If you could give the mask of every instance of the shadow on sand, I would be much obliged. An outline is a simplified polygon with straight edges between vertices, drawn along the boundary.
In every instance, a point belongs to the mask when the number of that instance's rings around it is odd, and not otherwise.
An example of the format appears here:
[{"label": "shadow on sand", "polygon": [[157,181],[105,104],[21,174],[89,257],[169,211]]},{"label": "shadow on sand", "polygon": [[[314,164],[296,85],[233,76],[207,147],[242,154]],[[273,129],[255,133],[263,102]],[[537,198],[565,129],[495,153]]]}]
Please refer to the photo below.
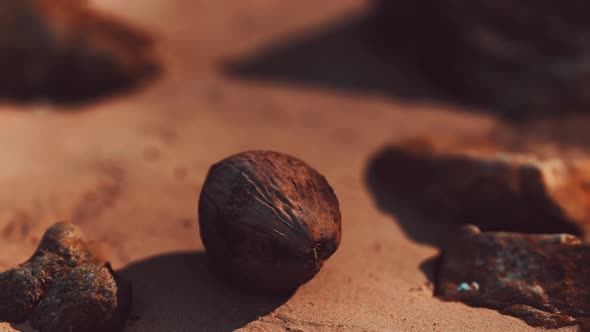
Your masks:
[{"label": "shadow on sand", "polygon": [[124,331],[233,331],[271,312],[289,299],[290,295],[278,296],[264,296],[252,294],[229,287],[209,271],[204,253],[173,253],[154,257],[133,263],[119,271],[122,276],[132,281],[134,294],[133,315],[138,317]]}]

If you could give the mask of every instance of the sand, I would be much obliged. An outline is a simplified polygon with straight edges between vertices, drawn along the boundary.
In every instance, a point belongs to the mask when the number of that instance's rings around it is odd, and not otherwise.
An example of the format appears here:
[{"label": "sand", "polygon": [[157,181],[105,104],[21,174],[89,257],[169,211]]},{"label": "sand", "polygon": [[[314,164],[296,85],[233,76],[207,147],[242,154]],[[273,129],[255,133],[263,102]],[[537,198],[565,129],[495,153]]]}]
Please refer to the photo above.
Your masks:
[{"label": "sand", "polygon": [[[248,0],[240,1],[96,0],[97,5],[154,33],[165,63],[165,74],[144,89],[90,104],[66,107],[41,101],[28,105],[4,103],[0,106],[0,235],[0,269],[6,269],[28,258],[46,227],[58,220],[72,220],[103,247],[114,267],[135,284],[135,318],[125,331],[535,331],[517,319],[496,312],[438,300],[432,294],[433,266],[428,263],[438,252],[438,248],[414,240],[397,221],[397,217],[378,208],[365,180],[365,170],[371,157],[383,144],[419,134],[479,135],[493,129],[499,121],[492,115],[420,100],[401,99],[377,89],[344,88],[311,81],[269,80],[247,80],[224,71],[224,64],[231,59],[242,59],[286,38],[300,38],[363,12],[366,1],[292,1]],[[324,174],[335,190],[340,201],[343,218],[343,240],[340,248],[315,278],[288,297],[270,298],[234,290],[215,278],[207,268],[198,229],[197,200],[206,172],[211,164],[231,154],[248,149],[273,149],[300,157]],[[352,64],[354,77],[346,67],[341,74],[344,80],[366,79],[365,74],[381,72],[372,63],[363,65],[366,56],[353,33],[351,53],[341,53],[342,57],[360,57]],[[0,325],[0,331],[14,331],[7,325]],[[31,331],[25,324],[15,330]],[[314,54],[304,60],[314,62]]]}]

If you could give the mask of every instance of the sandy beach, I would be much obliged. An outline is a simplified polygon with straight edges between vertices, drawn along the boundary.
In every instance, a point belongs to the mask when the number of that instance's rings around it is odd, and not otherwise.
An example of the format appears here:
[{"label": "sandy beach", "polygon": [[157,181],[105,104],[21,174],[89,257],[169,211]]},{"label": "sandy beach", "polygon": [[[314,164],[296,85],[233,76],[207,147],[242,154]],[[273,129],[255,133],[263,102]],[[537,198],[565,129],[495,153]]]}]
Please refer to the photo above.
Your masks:
[{"label": "sandy beach", "polygon": [[[349,25],[367,11],[367,1],[282,1],[258,0],[236,1],[95,0],[94,5],[153,34],[163,65],[163,73],[144,87],[90,103],[66,106],[41,100],[25,105],[4,101],[0,105],[0,188],[0,271],[26,260],[33,253],[44,230],[55,221],[68,220],[80,225],[89,238],[98,242],[116,270],[134,283],[133,317],[125,331],[522,331],[537,331],[520,320],[487,309],[473,308],[461,303],[443,302],[433,296],[434,259],[440,249],[418,237],[431,231],[425,223],[408,230],[408,221],[379,206],[366,180],[366,170],[375,154],[383,145],[418,135],[466,137],[479,136],[509,125],[492,113],[452,105],[428,98],[404,97],[385,78],[417,90],[418,81],[387,66],[363,44],[363,35]],[[303,159],[326,177],[339,198],[344,232],[340,248],[315,278],[289,296],[269,297],[232,289],[208,271],[198,228],[197,200],[209,166],[231,154],[256,148],[285,152]],[[551,126],[565,152],[583,154],[583,144],[589,141],[576,124],[589,119],[566,119]],[[528,135],[544,128],[543,118],[524,124]],[[0,331],[33,331],[26,325],[0,325]],[[230,70],[235,62],[261,77]],[[292,68],[300,77],[275,68]],[[323,52],[324,45],[332,45],[331,52]]]}]

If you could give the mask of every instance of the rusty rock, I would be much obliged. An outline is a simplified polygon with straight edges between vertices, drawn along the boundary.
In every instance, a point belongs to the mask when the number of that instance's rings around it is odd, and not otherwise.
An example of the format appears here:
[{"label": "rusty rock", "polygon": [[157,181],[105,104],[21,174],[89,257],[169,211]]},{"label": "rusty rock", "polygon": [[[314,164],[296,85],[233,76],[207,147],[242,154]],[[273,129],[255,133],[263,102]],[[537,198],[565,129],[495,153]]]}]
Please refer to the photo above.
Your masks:
[{"label": "rusty rock", "polygon": [[441,87],[467,101],[494,107],[502,111],[518,110],[518,114],[543,111],[548,112],[575,110],[585,110],[590,104],[590,99],[585,92],[590,85],[589,72],[590,48],[586,42],[590,35],[590,25],[582,13],[590,11],[590,3],[583,1],[570,1],[557,5],[551,0],[498,1],[494,0],[483,0],[476,3],[468,0],[420,0],[407,2],[375,0],[375,34],[379,44],[389,46],[393,57],[403,54]]},{"label": "rusty rock", "polygon": [[590,246],[582,243],[580,239],[574,236],[565,234],[539,235],[503,232],[481,232],[477,227],[470,225],[464,227],[455,241],[443,250],[439,275],[435,294],[443,300],[452,301],[460,301],[473,306],[495,309],[505,314],[517,317],[531,325],[549,328],[557,328],[570,325],[587,325],[590,321]]},{"label": "rusty rock", "polygon": [[485,230],[496,230],[532,233],[554,233],[587,234],[590,229],[590,202],[589,198],[590,162],[583,160],[568,161],[558,158],[540,158],[534,155],[502,152],[494,144],[474,143],[462,143],[421,139],[415,139],[395,145],[389,146],[379,152],[369,169],[370,179],[384,189],[398,206],[415,210],[435,220],[458,225],[468,223],[475,224]]},{"label": "rusty rock", "polygon": [[61,0],[0,0],[0,57],[3,61],[0,65],[0,70],[3,74],[0,84],[0,96],[18,100],[49,99],[61,102],[74,102],[83,101],[133,86],[156,73],[158,66],[151,39],[148,35],[117,20],[97,12],[85,1]]},{"label": "rusty rock", "polygon": [[[120,281],[105,261],[87,241],[78,227],[70,223],[57,223],[49,228],[45,233],[38,248],[29,260],[0,274],[0,320],[12,323],[21,323],[30,318],[39,331],[69,331],[70,329],[55,329],[56,319],[63,322],[59,315],[48,315],[44,317],[38,313],[49,313],[46,308],[51,307],[51,312],[58,313],[60,304],[68,307],[75,302],[82,311],[91,306],[107,311],[111,308],[110,315],[124,321],[124,315],[117,313],[130,302],[129,286],[124,281]],[[77,317],[75,312],[69,309],[62,312],[72,319],[80,318],[93,323],[92,318],[108,317],[97,312],[96,316],[90,317],[80,313]],[[119,288],[120,299],[114,302],[116,308],[112,308],[112,302],[105,297],[107,293],[117,292]],[[71,323],[72,331],[85,331],[89,329],[77,329],[78,325]],[[94,298],[98,303],[90,303],[89,299]],[[111,277],[104,277],[106,272]]]},{"label": "rusty rock", "polygon": [[49,228],[45,233],[37,250],[28,261],[0,274],[0,320],[18,323],[25,321],[32,309],[39,301],[44,294],[45,290],[51,287],[60,278],[67,274],[72,268],[84,263],[99,263],[103,260],[90,251],[81,232],[75,225],[66,223],[58,223]]},{"label": "rusty rock", "polygon": [[122,282],[109,265],[84,264],[77,267],[64,277],[58,280],[33,310],[30,320],[33,327],[43,332],[79,331],[84,332],[116,331],[121,329],[124,321],[130,310],[130,284]]}]

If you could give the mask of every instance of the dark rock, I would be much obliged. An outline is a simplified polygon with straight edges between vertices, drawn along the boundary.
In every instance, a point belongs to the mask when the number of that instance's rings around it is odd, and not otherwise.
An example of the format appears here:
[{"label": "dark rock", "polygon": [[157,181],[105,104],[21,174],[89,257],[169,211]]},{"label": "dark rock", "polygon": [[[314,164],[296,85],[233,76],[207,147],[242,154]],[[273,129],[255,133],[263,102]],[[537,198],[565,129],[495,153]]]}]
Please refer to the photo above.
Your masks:
[{"label": "dark rock", "polygon": [[32,326],[42,332],[59,332],[63,331],[78,332],[87,332],[118,331],[122,329],[124,322],[130,311],[130,291],[129,284],[122,283],[109,266],[105,266],[93,264],[84,264],[75,268],[67,275],[57,281],[33,310],[30,320]]},{"label": "dark rock", "polygon": [[142,32],[108,16],[98,13],[89,6],[88,1],[64,0],[0,0],[0,71],[2,75],[0,82],[0,97],[18,100],[49,99],[61,102],[76,102],[89,100],[136,85],[157,72],[158,63],[154,55],[152,41],[149,36]]},{"label": "dark rock", "polygon": [[505,314],[520,318],[531,325],[548,328],[557,328],[570,325],[587,324],[590,318],[590,246],[582,243],[580,239],[574,236],[565,234],[545,235],[537,235],[503,232],[481,232],[476,226],[465,226],[452,245],[444,248],[436,290],[436,295],[446,301],[460,301],[473,306],[495,309]]},{"label": "dark rock", "polygon": [[121,328],[129,314],[131,302],[131,286],[114,272],[92,245],[85,238],[78,227],[69,223],[58,223],[49,228],[45,233],[37,250],[28,261],[0,274],[0,320],[18,324],[30,319],[33,327],[42,332],[73,331],[115,331]]},{"label": "dark rock", "polygon": [[458,225],[469,223],[475,224],[484,230],[507,231],[530,233],[556,233],[587,234],[590,229],[590,205],[588,188],[590,164],[583,160],[565,160],[558,158],[539,158],[534,155],[502,152],[493,144],[476,143],[467,138],[467,143],[448,142],[443,139],[416,139],[389,146],[380,151],[368,170],[373,183],[380,186],[392,197],[391,201],[401,208],[414,210],[439,223]]},{"label": "dark rock", "polygon": [[590,106],[590,99],[586,92],[590,87],[590,47],[586,41],[590,36],[590,23],[584,15],[590,10],[590,3],[578,0],[557,3],[550,0],[533,0],[511,1],[484,0],[475,2],[467,0],[422,0],[409,2],[401,1],[377,0],[375,12],[375,33],[378,37],[378,43],[388,46],[392,55],[410,57],[436,81],[453,92],[474,101],[497,107],[524,112],[538,112],[540,108],[559,111],[575,109],[583,110]]}]

